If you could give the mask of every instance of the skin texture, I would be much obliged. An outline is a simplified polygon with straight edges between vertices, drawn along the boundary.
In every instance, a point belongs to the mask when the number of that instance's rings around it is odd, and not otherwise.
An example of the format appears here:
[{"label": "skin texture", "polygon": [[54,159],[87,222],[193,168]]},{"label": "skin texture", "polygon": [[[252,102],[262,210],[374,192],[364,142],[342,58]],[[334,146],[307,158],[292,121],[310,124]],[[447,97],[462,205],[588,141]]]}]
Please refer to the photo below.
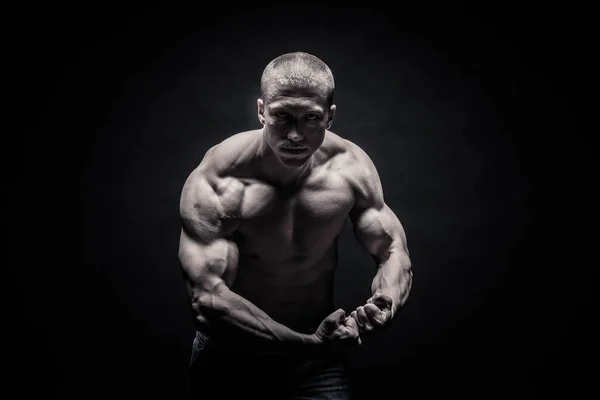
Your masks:
[{"label": "skin texture", "polygon": [[[386,325],[406,302],[412,282],[411,266],[403,227],[395,214],[385,203],[377,170],[366,153],[355,144],[330,131],[336,108],[319,88],[295,88],[293,84],[277,81],[269,86],[268,102],[257,99],[258,118],[264,128],[235,134],[211,148],[185,182],[181,195],[180,210],[182,225],[179,256],[195,319],[200,329],[207,331],[227,346],[264,353],[292,353],[321,350],[340,344],[353,344],[360,341],[360,337]],[[333,306],[333,274],[337,264],[337,239],[348,216],[352,222],[356,237],[373,258],[376,271],[371,287],[373,296],[355,310],[348,313]]]}]

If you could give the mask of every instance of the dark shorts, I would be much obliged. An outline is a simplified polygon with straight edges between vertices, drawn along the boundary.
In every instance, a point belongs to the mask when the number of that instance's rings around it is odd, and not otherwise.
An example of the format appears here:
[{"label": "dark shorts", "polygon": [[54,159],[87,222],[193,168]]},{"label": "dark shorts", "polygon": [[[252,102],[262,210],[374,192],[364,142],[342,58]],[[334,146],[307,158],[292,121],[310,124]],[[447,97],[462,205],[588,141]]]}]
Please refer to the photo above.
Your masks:
[{"label": "dark shorts", "polygon": [[192,353],[189,368],[189,380],[192,399],[240,399],[253,398],[282,400],[287,399],[322,399],[341,400],[350,399],[345,359],[339,357],[328,359],[313,359],[276,356],[244,356],[220,349],[204,333],[198,332],[193,342]]}]

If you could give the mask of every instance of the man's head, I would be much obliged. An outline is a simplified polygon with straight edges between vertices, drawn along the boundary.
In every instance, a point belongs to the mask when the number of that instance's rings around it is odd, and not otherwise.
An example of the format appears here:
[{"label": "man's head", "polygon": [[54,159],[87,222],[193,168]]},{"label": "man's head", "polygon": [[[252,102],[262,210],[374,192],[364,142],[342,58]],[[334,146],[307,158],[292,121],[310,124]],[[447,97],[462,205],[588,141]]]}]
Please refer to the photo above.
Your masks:
[{"label": "man's head", "polygon": [[268,145],[283,163],[290,166],[299,166],[304,164],[319,147],[323,143],[325,132],[332,124],[336,108],[333,102],[335,84],[331,70],[323,61],[313,55],[301,52],[282,54],[270,62],[263,71],[261,82],[261,97],[257,101],[259,121],[264,125],[263,131]]}]

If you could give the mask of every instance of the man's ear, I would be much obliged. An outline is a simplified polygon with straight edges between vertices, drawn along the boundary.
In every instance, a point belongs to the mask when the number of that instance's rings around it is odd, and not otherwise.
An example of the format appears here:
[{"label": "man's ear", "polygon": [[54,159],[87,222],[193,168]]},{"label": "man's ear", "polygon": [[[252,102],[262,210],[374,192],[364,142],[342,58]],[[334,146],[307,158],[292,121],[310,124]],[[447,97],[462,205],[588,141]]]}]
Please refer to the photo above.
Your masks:
[{"label": "man's ear", "polygon": [[264,103],[262,99],[260,98],[257,99],[257,104],[258,118],[261,124],[265,125],[265,120],[264,111],[265,113]]},{"label": "man's ear", "polygon": [[328,115],[327,125],[327,129],[329,129],[332,125],[335,115],[336,109],[336,105],[331,105]]}]

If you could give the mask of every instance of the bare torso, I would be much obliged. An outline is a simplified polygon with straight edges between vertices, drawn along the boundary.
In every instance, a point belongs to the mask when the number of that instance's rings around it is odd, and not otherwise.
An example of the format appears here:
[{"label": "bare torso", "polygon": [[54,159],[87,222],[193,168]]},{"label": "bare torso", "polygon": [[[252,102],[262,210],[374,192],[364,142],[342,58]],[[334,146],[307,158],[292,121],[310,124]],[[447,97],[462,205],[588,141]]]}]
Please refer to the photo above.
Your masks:
[{"label": "bare torso", "polygon": [[[239,258],[237,270],[231,272],[230,286],[232,290],[253,303],[267,313],[275,320],[299,331],[312,332],[325,317],[333,311],[333,282],[334,270],[337,264],[337,238],[354,203],[354,194],[351,182],[352,158],[346,148],[346,141],[329,131],[322,147],[313,157],[314,161],[309,174],[299,183],[286,186],[270,182],[256,173],[252,163],[252,157],[238,159],[235,168],[229,170],[217,184],[222,186],[221,193],[235,192],[234,198],[242,198],[238,206],[236,226],[232,236],[239,250]],[[250,140],[254,136],[259,137],[260,131],[245,133],[239,140]]]}]

